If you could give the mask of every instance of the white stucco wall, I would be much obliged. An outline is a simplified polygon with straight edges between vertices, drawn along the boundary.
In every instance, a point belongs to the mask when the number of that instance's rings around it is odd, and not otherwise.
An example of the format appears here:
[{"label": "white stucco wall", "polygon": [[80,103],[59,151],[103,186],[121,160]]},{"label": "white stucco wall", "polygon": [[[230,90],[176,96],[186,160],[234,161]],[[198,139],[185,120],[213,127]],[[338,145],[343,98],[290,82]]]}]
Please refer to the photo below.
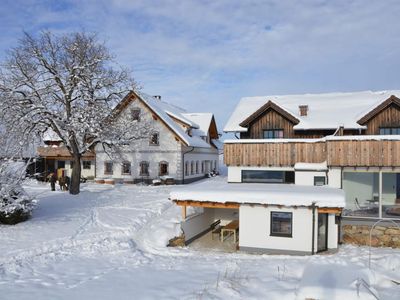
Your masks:
[{"label": "white stucco wall", "polygon": [[[214,168],[219,172],[219,159],[218,150],[214,148],[195,148],[192,152],[190,147],[183,147],[183,151],[186,153],[184,157],[184,162],[181,168],[184,168],[186,163],[190,164],[189,165],[189,173],[184,175],[185,180],[190,180],[196,178],[204,178],[207,173],[211,172]],[[197,160],[199,163],[199,169],[197,174],[196,172],[196,164]],[[193,161],[194,170],[192,175],[191,168],[191,162]],[[204,170],[202,173],[201,165],[204,161]]]},{"label": "white stucco wall", "polygon": [[243,182],[242,181],[242,176],[241,174],[242,170],[260,170],[279,171],[294,171],[294,169],[289,167],[261,167],[253,166],[249,167],[241,166],[229,166],[228,169],[228,182],[233,183]]},{"label": "white stucco wall", "polygon": [[[312,243],[312,210],[305,207],[300,207],[296,209],[291,207],[280,208],[272,206],[267,207],[259,206],[241,205],[239,212],[239,246],[245,248],[265,249],[291,251],[296,252],[311,253]],[[292,222],[292,237],[279,237],[270,235],[271,218],[271,211],[284,212],[291,212],[293,217]],[[335,224],[335,215],[331,213],[328,217],[328,249],[336,249],[338,244],[338,225]],[[318,214],[316,210],[315,217],[315,224],[314,251],[317,252],[318,240]]]},{"label": "white stucco wall", "polygon": [[[295,209],[290,207],[279,208],[275,207],[252,206],[248,205],[241,205],[239,211],[239,232],[240,236],[239,241],[239,246],[260,249],[272,249],[290,251],[295,251],[311,253],[312,237],[312,210],[307,208],[299,208]],[[284,212],[290,212],[293,214],[292,233],[292,237],[279,237],[270,235],[271,211]]]},{"label": "white stucco wall", "polygon": [[[130,103],[126,109],[121,113],[121,117],[125,117],[130,114],[133,108],[140,108],[141,112],[141,118],[140,122],[150,127],[152,132],[159,132],[159,145],[150,145],[149,140],[150,136],[133,142],[121,151],[121,157],[117,157],[110,158],[104,151],[101,145],[96,146],[96,176],[100,178],[129,178],[151,180],[159,177],[159,164],[162,160],[168,162],[168,175],[180,181],[183,179],[183,171],[182,154],[192,148],[186,147],[178,140],[173,132],[159,119],[154,120],[153,115],[142,102],[137,100]],[[195,148],[192,152],[185,155],[185,160],[192,161],[199,161],[199,165],[204,160],[210,160],[217,161],[217,169],[218,167],[218,151],[214,148]],[[140,162],[145,161],[149,162],[149,176],[140,176]],[[121,169],[123,160],[131,163],[131,175],[122,174]],[[104,174],[104,161],[113,161],[113,174]],[[204,173],[186,175],[184,179],[194,179],[204,177]]]},{"label": "white stucco wall", "polygon": [[335,188],[341,188],[342,186],[342,179],[341,174],[342,172],[340,168],[329,168],[328,175],[328,186]]},{"label": "white stucco wall", "polygon": [[[95,161],[93,160],[91,160],[91,164],[90,169],[83,169],[83,159],[81,162],[81,177],[90,178],[94,178],[95,176],[95,166],[96,168]],[[71,162],[70,160],[66,160],[65,163],[65,168],[66,175],[70,177],[72,173]],[[56,167],[57,169],[58,167],[58,162],[57,160]]]},{"label": "white stucco wall", "polygon": [[337,249],[338,245],[338,226],[339,225],[335,224],[335,215],[333,214],[329,214],[328,217],[328,249]]},{"label": "white stucco wall", "polygon": [[298,185],[302,185],[313,186],[314,184],[314,177],[318,176],[319,177],[325,177],[325,183],[327,183],[326,172],[322,171],[295,171],[295,184]]},{"label": "white stucco wall", "polygon": [[185,241],[186,241],[194,237],[204,231],[207,230],[214,221],[214,210],[209,208],[205,208],[203,212],[199,214],[190,216],[185,219],[187,220],[182,221],[181,226],[182,229],[185,236]]}]

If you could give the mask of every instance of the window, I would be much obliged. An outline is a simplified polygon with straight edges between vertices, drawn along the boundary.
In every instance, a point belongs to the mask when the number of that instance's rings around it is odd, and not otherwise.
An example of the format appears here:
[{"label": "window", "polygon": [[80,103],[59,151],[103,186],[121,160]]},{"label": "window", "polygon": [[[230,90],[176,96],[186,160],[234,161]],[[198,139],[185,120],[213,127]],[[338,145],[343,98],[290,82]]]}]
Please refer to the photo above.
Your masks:
[{"label": "window", "polygon": [[188,176],[189,174],[189,163],[187,160],[185,163],[185,175]]},{"label": "window", "polygon": [[194,173],[194,161],[191,161],[191,169],[190,174],[193,175]]},{"label": "window", "polygon": [[284,137],[284,133],[283,129],[268,129],[263,131],[263,138],[266,139],[273,139],[282,138]]},{"label": "window", "polygon": [[84,169],[91,169],[91,161],[84,161],[82,162],[83,168]]},{"label": "window", "polygon": [[381,127],[379,130],[379,134],[382,135],[400,135],[400,127]]},{"label": "window", "polygon": [[271,230],[270,235],[273,236],[288,237],[292,237],[292,213],[290,212],[271,212]]},{"label": "window", "polygon": [[204,174],[205,172],[205,163],[203,160],[201,163],[201,173]]},{"label": "window", "polygon": [[342,184],[346,199],[346,206],[343,215],[359,216],[364,217],[379,217],[379,172],[360,172],[344,171],[343,174]]},{"label": "window", "polygon": [[159,163],[159,176],[169,175],[168,174],[168,162],[167,162],[164,161]]},{"label": "window", "polygon": [[149,144],[152,145],[159,145],[159,133],[156,132],[151,134]]},{"label": "window", "polygon": [[149,163],[145,161],[141,161],[143,162],[140,162],[140,176],[148,176],[149,174]]},{"label": "window", "polygon": [[73,169],[74,163],[75,162],[71,160],[70,163],[70,169]]},{"label": "window", "polygon": [[314,176],[314,186],[322,186],[326,184],[325,181],[325,177],[323,176]]},{"label": "window", "polygon": [[105,162],[104,165],[104,174],[109,174],[107,175],[113,174],[113,163],[111,162]]},{"label": "window", "polygon": [[129,162],[123,162],[122,165],[121,173],[125,175],[130,175],[131,173],[131,163]]},{"label": "window", "polygon": [[139,108],[135,108],[131,110],[131,114],[133,122],[134,121],[140,121],[140,116],[141,110]]},{"label": "window", "polygon": [[242,182],[246,183],[294,183],[294,172],[292,171],[278,171],[256,170],[242,170]]},{"label": "window", "polygon": [[57,161],[57,168],[61,168],[64,169],[65,167],[65,161]]},{"label": "window", "polygon": [[199,174],[199,161],[196,161],[196,174]]}]

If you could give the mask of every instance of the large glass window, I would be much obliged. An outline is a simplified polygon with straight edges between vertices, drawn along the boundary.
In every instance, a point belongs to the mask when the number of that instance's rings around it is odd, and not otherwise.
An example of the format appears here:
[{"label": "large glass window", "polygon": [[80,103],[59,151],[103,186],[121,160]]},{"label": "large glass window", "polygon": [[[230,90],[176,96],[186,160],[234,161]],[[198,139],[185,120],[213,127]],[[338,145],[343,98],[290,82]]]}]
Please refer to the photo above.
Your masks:
[{"label": "large glass window", "polygon": [[326,184],[325,180],[325,176],[314,176],[314,186],[322,186]]},{"label": "large glass window", "polygon": [[263,138],[266,139],[271,139],[282,138],[284,137],[284,133],[283,129],[268,129],[263,131]]},{"label": "large glass window", "polygon": [[242,170],[242,182],[247,183],[294,183],[294,171],[277,171],[257,170]]},{"label": "large glass window", "polygon": [[346,206],[344,211],[344,215],[367,217],[379,217],[379,172],[343,172],[343,190],[345,191],[346,199]]},{"label": "large glass window", "polygon": [[382,194],[381,198],[382,208],[382,217],[393,218],[400,218],[400,173],[382,173]]},{"label": "large glass window", "polygon": [[379,134],[382,135],[400,135],[400,127],[381,127],[379,130]]},{"label": "large glass window", "polygon": [[290,212],[271,212],[271,230],[270,234],[271,236],[292,237],[292,213]]}]

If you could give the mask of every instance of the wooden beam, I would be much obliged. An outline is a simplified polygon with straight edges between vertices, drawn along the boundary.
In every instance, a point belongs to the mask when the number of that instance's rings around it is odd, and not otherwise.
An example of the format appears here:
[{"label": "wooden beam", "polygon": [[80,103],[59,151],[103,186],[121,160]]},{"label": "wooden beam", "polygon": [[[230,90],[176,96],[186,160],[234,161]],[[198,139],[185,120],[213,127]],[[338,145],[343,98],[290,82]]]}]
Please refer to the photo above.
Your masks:
[{"label": "wooden beam", "polygon": [[173,200],[177,205],[182,206],[202,207],[205,208],[223,208],[234,209],[238,209],[240,205],[239,203],[225,202],[227,203],[211,202],[212,201],[204,202],[200,201],[184,200]]},{"label": "wooden beam", "polygon": [[187,216],[187,213],[186,206],[182,206],[182,219],[185,220]]},{"label": "wooden beam", "polygon": [[318,213],[322,213],[335,214],[340,214],[342,212],[342,208],[328,208],[324,207],[326,208],[318,208]]}]

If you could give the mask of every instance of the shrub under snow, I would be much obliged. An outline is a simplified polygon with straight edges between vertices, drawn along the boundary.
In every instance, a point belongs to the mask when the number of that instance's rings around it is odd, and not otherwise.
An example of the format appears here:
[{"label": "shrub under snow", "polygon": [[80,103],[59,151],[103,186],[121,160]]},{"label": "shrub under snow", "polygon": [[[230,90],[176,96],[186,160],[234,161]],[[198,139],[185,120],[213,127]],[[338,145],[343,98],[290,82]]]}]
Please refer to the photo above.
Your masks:
[{"label": "shrub under snow", "polygon": [[26,171],[26,163],[22,162],[16,162],[9,160],[0,161],[0,223],[7,224],[15,224],[27,220],[30,216],[32,211],[36,205],[36,201],[29,196],[22,187],[22,182],[25,177]]}]

